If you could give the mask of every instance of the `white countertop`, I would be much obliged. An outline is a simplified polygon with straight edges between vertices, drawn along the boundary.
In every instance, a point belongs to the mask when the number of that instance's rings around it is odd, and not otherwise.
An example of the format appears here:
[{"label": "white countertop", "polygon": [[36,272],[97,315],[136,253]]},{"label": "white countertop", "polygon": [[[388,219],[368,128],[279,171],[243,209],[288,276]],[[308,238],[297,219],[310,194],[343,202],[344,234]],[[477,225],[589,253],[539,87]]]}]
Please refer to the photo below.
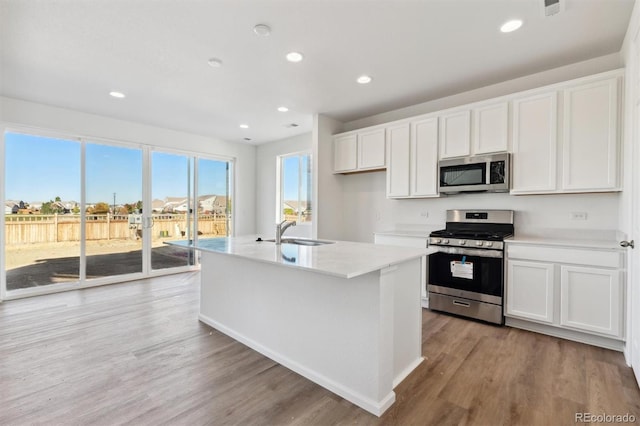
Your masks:
[{"label": "white countertop", "polygon": [[267,241],[257,242],[257,236],[245,236],[230,238],[211,238],[198,240],[198,247],[194,247],[186,240],[166,243],[176,246],[193,248],[207,252],[238,256],[256,261],[277,264],[345,278],[352,278],[362,275],[429,254],[428,249],[410,248],[342,241],[318,246],[306,246],[291,244],[283,244],[279,246]]},{"label": "white countertop", "polygon": [[399,230],[390,230],[384,231],[374,232],[374,235],[394,236],[409,237],[424,238],[428,238],[430,232],[421,231]]},{"label": "white countertop", "polygon": [[621,240],[625,239],[623,234],[614,230],[595,230],[573,229],[541,229],[539,230],[532,230],[524,233],[516,231],[515,236],[504,241],[508,243],[563,246],[579,248],[594,248],[610,250],[614,249],[619,250],[623,250],[619,244]]},{"label": "white countertop", "polygon": [[428,238],[431,232],[445,228],[445,225],[438,226],[436,225],[426,227],[405,227],[388,230],[378,231],[374,232],[374,235],[381,235],[396,236],[407,237]]}]

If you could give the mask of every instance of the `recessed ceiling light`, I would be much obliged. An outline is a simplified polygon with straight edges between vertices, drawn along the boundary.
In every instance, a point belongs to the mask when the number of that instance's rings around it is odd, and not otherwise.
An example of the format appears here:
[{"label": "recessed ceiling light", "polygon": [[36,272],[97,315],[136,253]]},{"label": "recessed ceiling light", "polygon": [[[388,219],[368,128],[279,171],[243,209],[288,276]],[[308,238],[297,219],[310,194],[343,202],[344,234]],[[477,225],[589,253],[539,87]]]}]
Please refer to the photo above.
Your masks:
[{"label": "recessed ceiling light", "polygon": [[124,98],[127,96],[124,93],[116,91],[112,91],[108,94],[111,96],[117,98]]},{"label": "recessed ceiling light", "polygon": [[303,56],[301,53],[297,52],[291,52],[286,55],[287,60],[291,62],[298,62],[302,61],[303,57]]},{"label": "recessed ceiling light", "polygon": [[221,60],[217,58],[211,58],[206,62],[213,68],[218,68],[222,67],[222,60]]},{"label": "recessed ceiling light", "polygon": [[290,110],[288,108],[284,106],[281,106],[276,109],[280,112],[286,112]]},{"label": "recessed ceiling light", "polygon": [[243,129],[248,129],[249,127],[249,125],[247,124],[240,124],[239,127]]},{"label": "recessed ceiling light", "polygon": [[263,24],[258,24],[254,26],[253,30],[256,35],[261,36],[269,36],[271,32],[271,28],[267,25]]},{"label": "recessed ceiling light", "polygon": [[515,19],[517,20],[512,20],[508,21],[505,23],[500,27],[500,31],[504,33],[508,33],[516,30],[520,28],[523,24],[522,20],[519,20]]},{"label": "recessed ceiling light", "polygon": [[369,76],[367,75],[363,75],[357,78],[357,82],[360,84],[367,84],[371,82],[372,80],[373,79]]}]

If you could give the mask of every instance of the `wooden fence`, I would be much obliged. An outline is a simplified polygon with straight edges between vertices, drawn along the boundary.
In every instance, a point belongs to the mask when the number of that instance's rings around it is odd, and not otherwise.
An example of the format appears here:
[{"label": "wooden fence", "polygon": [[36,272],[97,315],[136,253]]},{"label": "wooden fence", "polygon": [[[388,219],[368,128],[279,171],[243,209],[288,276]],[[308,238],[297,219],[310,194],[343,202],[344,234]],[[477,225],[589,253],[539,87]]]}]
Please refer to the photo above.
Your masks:
[{"label": "wooden fence", "polygon": [[[5,245],[16,245],[34,243],[43,243],[73,241],[80,241],[80,216],[76,215],[5,215]],[[104,215],[87,214],[86,219],[86,240],[116,240],[141,238],[141,225],[130,225],[128,215]],[[154,226],[150,228],[152,239],[167,238],[181,238],[186,232],[186,216],[179,214],[161,214],[152,216]],[[204,236],[213,236],[226,235],[227,231],[226,227],[227,221],[225,215],[198,215],[198,234]],[[190,230],[194,230],[192,221]]]}]

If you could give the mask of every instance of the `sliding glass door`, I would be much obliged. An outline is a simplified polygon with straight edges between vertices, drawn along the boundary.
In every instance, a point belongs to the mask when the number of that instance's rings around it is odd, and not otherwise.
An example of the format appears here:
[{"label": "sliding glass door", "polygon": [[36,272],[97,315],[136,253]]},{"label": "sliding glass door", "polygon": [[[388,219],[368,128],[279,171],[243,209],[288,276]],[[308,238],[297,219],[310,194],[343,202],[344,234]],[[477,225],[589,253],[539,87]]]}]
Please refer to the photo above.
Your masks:
[{"label": "sliding glass door", "polygon": [[194,264],[193,251],[178,248],[164,244],[165,242],[188,239],[192,239],[193,221],[193,177],[194,159],[190,156],[153,151],[151,158],[151,165],[152,221],[153,225],[151,233],[151,270],[158,270],[179,267],[190,266]]},{"label": "sliding glass door", "polygon": [[151,250],[151,269],[156,270],[194,265],[196,261],[194,252],[164,244],[166,242],[178,240],[189,240],[197,242],[199,239],[229,236],[231,227],[231,162],[201,158],[178,154],[154,151],[151,157],[152,217]]},{"label": "sliding glass door", "polygon": [[80,168],[81,144],[75,141],[16,133],[5,133],[4,198],[5,211],[4,244],[4,264],[6,275],[6,291],[33,289],[44,286],[51,286],[78,281],[80,277],[80,224],[81,172]]},{"label": "sliding glass door", "polygon": [[219,237],[231,234],[231,185],[232,161],[203,158],[196,155],[162,152],[149,147],[81,139],[49,137],[6,131],[3,136],[4,174],[3,200],[5,205],[2,253],[1,298],[16,297],[90,285],[100,285],[172,270],[188,269],[197,263],[194,252],[164,244],[169,241]]},{"label": "sliding glass door", "polygon": [[215,160],[201,158],[198,161],[197,184],[197,220],[198,238],[209,238],[222,237],[230,235],[231,219],[231,209],[232,205],[231,198],[231,162]]},{"label": "sliding glass door", "polygon": [[92,279],[143,272],[143,238],[144,226],[147,222],[143,220],[142,149],[92,143],[87,143],[85,147],[85,171],[86,205],[85,209],[86,279]]}]

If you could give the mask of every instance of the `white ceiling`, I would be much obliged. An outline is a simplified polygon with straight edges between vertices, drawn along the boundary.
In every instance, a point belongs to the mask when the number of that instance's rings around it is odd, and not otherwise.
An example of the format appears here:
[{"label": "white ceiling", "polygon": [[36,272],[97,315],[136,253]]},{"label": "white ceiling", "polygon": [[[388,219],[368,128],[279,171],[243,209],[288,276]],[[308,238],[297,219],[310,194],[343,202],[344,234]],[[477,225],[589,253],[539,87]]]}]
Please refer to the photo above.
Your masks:
[{"label": "white ceiling", "polygon": [[[313,113],[322,113],[344,122],[619,51],[632,12],[633,0],[566,0],[563,13],[544,18],[542,0],[128,0],[95,1],[79,0],[0,0],[0,95],[241,142],[247,137],[254,143],[263,143],[310,131]],[[497,30],[509,18],[524,19],[523,28],[506,35]],[[261,22],[273,28],[269,37],[258,37],[251,29]],[[304,53],[304,61],[295,65],[286,61],[285,54],[291,50]],[[374,77],[370,85],[359,85],[354,80],[363,73]],[[215,56],[225,63],[218,69],[210,68],[206,61]],[[114,89],[128,94],[126,99],[116,100],[107,94]],[[275,109],[284,104],[290,111],[282,114]],[[250,129],[239,129],[240,123],[249,123]],[[290,123],[298,123],[298,128],[287,128]]]}]

